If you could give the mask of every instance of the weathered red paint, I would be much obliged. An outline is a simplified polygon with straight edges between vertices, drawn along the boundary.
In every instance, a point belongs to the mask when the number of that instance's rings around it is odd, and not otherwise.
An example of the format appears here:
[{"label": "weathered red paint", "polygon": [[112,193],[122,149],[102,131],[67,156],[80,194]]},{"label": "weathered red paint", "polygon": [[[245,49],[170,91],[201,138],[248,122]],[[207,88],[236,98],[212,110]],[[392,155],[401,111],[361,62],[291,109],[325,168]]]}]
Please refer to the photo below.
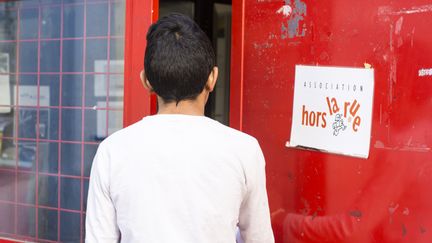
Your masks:
[{"label": "weathered red paint", "polygon": [[124,82],[124,126],[127,126],[141,119],[144,115],[148,115],[156,112],[156,98],[145,91],[141,83],[139,75],[144,65],[144,52],[146,44],[146,36],[148,28],[158,17],[158,0],[126,0],[126,19],[125,42],[125,59]]},{"label": "weathered red paint", "polygon": [[0,239],[0,243],[18,243],[21,241],[16,241],[8,239]]},{"label": "weathered red paint", "polygon": [[243,98],[243,94],[244,54],[244,43],[245,13],[244,11],[245,3],[244,1],[232,1],[232,25],[231,58],[231,66],[236,68],[231,68],[230,87],[230,109],[229,120],[230,126],[239,130],[242,130],[242,118]]},{"label": "weathered red paint", "polygon": [[[267,182],[273,225],[277,242],[432,242],[432,194],[429,189],[432,182],[432,128],[432,78],[425,69],[432,68],[432,52],[430,24],[432,20],[432,6],[429,1],[421,0],[401,1],[379,0],[358,1],[328,0],[319,1],[303,0],[233,0],[233,55],[241,55],[232,57],[232,81],[231,94],[232,125],[258,138],[267,160]],[[294,68],[296,64],[356,67],[364,67],[364,63],[370,64],[375,70],[375,86],[370,155],[367,160],[316,152],[286,148],[285,143],[290,137],[294,84]],[[278,11],[285,3],[294,10],[287,16]],[[295,18],[299,19],[298,25],[294,24]]]}]

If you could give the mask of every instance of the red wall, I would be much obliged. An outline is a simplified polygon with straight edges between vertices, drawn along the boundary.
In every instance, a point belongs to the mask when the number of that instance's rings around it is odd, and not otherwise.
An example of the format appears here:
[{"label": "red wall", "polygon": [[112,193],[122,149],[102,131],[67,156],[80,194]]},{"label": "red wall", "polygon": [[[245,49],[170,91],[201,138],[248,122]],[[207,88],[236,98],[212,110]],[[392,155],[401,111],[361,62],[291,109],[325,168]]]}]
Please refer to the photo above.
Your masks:
[{"label": "red wall", "polygon": [[0,239],[0,243],[17,243],[17,241],[8,240],[4,239]]},{"label": "red wall", "polygon": [[144,88],[140,80],[140,74],[144,67],[144,55],[143,55],[146,45],[146,37],[147,31],[150,25],[158,19],[158,8],[159,0],[128,0],[126,3],[126,17],[125,21],[126,25],[125,36],[125,56],[124,91],[124,114],[123,118],[124,122],[124,127],[128,126],[140,120],[143,116],[155,113],[156,109],[156,98],[154,95],[150,95]]},{"label": "red wall", "polygon": [[[419,69],[432,68],[432,30],[432,3],[424,0],[397,1],[383,0],[348,1],[344,0],[285,0],[293,10],[290,16],[276,13],[284,5],[284,0],[233,0],[233,42],[231,102],[231,125],[257,137],[260,142],[267,160],[267,181],[273,224],[277,242],[432,242],[432,195],[430,187],[432,183],[432,128],[432,76],[419,76]],[[375,70],[375,86],[370,154],[367,160],[316,152],[304,151],[285,147],[285,142],[289,140],[291,123],[294,85],[294,69],[296,64],[332,66],[364,67],[364,63],[370,63]],[[295,18],[300,19],[296,25]]]}]

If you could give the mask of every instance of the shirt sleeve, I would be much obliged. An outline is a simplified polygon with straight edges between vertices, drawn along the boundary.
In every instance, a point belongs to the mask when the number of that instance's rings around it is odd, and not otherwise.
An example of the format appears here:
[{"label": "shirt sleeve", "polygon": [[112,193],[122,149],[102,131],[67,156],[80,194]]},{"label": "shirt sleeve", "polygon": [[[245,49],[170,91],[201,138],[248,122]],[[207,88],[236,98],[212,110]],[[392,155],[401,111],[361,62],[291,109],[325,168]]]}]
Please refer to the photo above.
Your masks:
[{"label": "shirt sleeve", "polygon": [[116,222],[116,213],[114,205],[110,197],[109,186],[110,163],[109,158],[104,150],[102,142],[93,161],[91,172],[87,205],[86,218],[86,243],[100,242],[109,243],[119,242],[120,236],[120,232]]},{"label": "shirt sleeve", "polygon": [[266,186],[265,163],[264,156],[258,144],[255,153],[253,153],[254,157],[249,161],[247,161],[248,165],[245,171],[247,191],[240,208],[239,223],[238,225],[240,230],[241,237],[245,243],[274,243],[274,237],[271,225],[269,209]]}]

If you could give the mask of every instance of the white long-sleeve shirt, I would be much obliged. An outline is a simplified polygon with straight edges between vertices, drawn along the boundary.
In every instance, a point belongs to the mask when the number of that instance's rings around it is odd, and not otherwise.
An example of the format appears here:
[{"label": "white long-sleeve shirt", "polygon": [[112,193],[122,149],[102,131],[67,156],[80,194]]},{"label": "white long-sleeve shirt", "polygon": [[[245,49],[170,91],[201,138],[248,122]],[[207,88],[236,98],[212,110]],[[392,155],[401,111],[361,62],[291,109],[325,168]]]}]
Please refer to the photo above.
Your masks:
[{"label": "white long-sleeve shirt", "polygon": [[245,243],[274,243],[271,226],[266,188],[264,156],[256,139],[203,116],[173,115],[156,115],[147,117],[133,125],[117,132],[102,142],[94,159],[91,172],[86,219],[86,242],[169,243],[235,243],[237,226]]}]

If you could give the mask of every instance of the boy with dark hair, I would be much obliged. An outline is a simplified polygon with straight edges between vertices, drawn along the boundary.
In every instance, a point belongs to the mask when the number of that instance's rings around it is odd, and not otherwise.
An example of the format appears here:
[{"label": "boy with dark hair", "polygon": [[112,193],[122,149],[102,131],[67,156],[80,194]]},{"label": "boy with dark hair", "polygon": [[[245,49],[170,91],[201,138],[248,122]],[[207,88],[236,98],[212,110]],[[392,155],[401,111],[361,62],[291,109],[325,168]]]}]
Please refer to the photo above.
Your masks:
[{"label": "boy with dark hair", "polygon": [[188,17],[178,14],[170,14],[151,26],[147,35],[147,46],[145,54],[145,70],[141,74],[143,85],[158,96],[158,115],[145,117],[137,123],[114,134],[101,143],[93,163],[90,182],[86,220],[86,242],[205,243],[236,243],[236,228],[239,228],[242,237],[246,243],[274,243],[270,220],[265,180],[265,162],[258,142],[252,137],[225,126],[204,116],[204,108],[210,92],[214,89],[219,71],[215,65],[215,55],[210,41],[200,28]]}]

